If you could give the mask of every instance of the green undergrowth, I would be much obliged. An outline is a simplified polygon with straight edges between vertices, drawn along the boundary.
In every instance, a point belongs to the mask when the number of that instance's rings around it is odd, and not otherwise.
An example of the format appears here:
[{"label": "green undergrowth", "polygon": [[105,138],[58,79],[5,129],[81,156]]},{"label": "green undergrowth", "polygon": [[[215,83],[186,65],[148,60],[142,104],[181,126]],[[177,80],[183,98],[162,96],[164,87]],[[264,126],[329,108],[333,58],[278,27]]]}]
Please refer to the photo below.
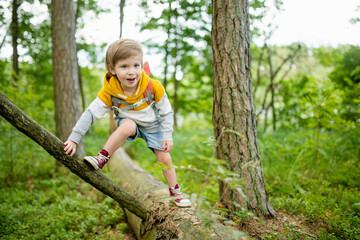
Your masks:
[{"label": "green undergrowth", "polygon": [[[305,226],[301,226],[290,221],[285,223],[283,231],[274,230],[263,235],[267,239],[360,239],[360,201],[359,130],[345,131],[321,131],[318,143],[314,131],[307,129],[280,129],[274,133],[258,134],[258,143],[266,182],[272,204],[276,211],[303,219]],[[123,212],[115,202],[63,168],[55,172],[56,161],[39,146],[20,133],[3,119],[0,120],[0,149],[2,154],[0,176],[0,239],[123,239],[128,228],[124,221]],[[209,215],[219,217],[223,223],[239,226],[240,223],[249,222],[253,215],[246,211],[237,212],[235,218],[227,219],[223,209],[218,207],[218,178],[232,179],[214,155],[214,143],[212,125],[204,121],[187,119],[181,128],[174,130],[174,147],[171,153],[182,189],[201,210],[205,221],[210,221]],[[163,166],[158,163],[154,154],[146,148],[145,142],[140,139],[133,142],[126,142],[124,146],[129,154],[140,166],[165,183],[162,171]],[[87,154],[94,155],[99,151],[107,139],[109,131],[108,119],[104,118],[96,123],[85,136]],[[312,233],[304,235],[305,228]],[[107,167],[102,170],[107,174]]]},{"label": "green undergrowth", "polygon": [[[124,213],[117,202],[103,194],[63,167],[56,169],[56,160],[43,149],[9,124],[4,119],[0,118],[0,142],[0,151],[2,155],[0,162],[2,166],[0,170],[0,239],[124,239],[126,234],[131,231],[125,221]],[[107,138],[108,133],[103,126],[107,119],[103,119],[92,128],[85,140],[88,154],[97,152]]]},{"label": "green undergrowth", "polygon": [[[321,132],[318,146],[314,144],[315,137],[313,131],[294,131],[284,130],[276,133],[268,134],[260,137],[260,148],[264,166],[264,172],[267,179],[268,190],[275,208],[284,210],[292,214],[303,216],[309,225],[318,226],[317,234],[322,239],[360,239],[360,161],[359,157],[360,142],[358,130],[350,132]],[[320,152],[315,160],[316,151]]]},{"label": "green undergrowth", "polygon": [[[275,133],[259,134],[258,141],[267,187],[271,198],[271,202],[276,211],[300,217],[304,220],[306,227],[313,235],[300,234],[303,230],[295,224],[285,224],[285,230],[280,237],[280,233],[263,235],[266,239],[310,239],[314,238],[325,239],[360,239],[360,172],[359,149],[360,143],[358,130],[346,132],[326,131],[321,131],[319,144],[314,144],[315,134],[312,130],[304,129],[299,130],[289,129],[280,129]],[[171,153],[174,164],[176,168],[178,180],[184,192],[188,193],[193,202],[203,209],[207,209],[213,214],[223,215],[217,207],[218,191],[217,179],[227,177],[227,173],[221,166],[221,161],[215,159],[213,149],[214,143],[211,125],[203,121],[190,120],[179,129],[174,132],[174,147]],[[162,166],[158,164],[155,157],[146,147],[144,141],[138,140],[133,143],[125,143],[127,151],[139,165],[156,177],[165,182],[162,172]],[[252,214],[244,211],[236,213],[237,219],[228,222],[235,225],[240,221],[248,221]]]},{"label": "green undergrowth", "polygon": [[114,200],[101,194],[96,190],[73,174],[65,173],[49,178],[30,178],[25,182],[16,182],[9,186],[2,184],[0,191],[0,239],[122,239],[127,229],[122,210]]}]

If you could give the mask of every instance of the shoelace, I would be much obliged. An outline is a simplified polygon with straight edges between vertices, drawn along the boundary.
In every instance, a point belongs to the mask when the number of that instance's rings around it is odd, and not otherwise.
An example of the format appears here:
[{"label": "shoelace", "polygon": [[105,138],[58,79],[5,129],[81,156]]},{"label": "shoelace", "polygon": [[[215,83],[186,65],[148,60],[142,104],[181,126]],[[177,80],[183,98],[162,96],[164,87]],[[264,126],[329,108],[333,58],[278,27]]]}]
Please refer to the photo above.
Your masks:
[{"label": "shoelace", "polygon": [[97,159],[100,167],[102,167],[109,161],[109,157],[107,157],[99,153],[96,159]]},{"label": "shoelace", "polygon": [[172,191],[173,195],[179,197],[177,196],[182,197],[182,192],[180,191],[180,187],[179,189],[172,189]]}]

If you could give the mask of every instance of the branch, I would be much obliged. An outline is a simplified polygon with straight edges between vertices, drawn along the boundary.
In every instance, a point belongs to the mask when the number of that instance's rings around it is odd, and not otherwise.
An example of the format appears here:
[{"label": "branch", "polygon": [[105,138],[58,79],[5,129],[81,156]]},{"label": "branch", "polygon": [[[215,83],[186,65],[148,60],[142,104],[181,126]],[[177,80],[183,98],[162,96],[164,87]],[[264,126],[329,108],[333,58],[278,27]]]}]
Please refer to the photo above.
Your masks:
[{"label": "branch", "polygon": [[115,200],[122,206],[142,219],[145,219],[149,211],[139,200],[113,181],[108,178],[100,171],[94,170],[89,166],[80,158],[76,155],[72,157],[65,155],[63,142],[27,115],[12,102],[0,91],[0,115],[4,117],[5,119],[19,130],[41,146],[51,155],[57,160],[66,166],[71,171],[90,184],[97,189]]}]

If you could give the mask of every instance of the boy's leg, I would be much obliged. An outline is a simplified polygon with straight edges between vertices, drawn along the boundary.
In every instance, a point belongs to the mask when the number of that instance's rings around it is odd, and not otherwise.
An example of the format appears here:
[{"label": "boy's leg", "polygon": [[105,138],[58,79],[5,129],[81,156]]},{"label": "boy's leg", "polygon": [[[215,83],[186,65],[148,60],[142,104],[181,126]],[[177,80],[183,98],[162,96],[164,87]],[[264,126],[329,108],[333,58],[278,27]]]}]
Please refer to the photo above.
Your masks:
[{"label": "boy's leg", "polygon": [[113,133],[109,138],[104,146],[104,149],[108,152],[110,156],[119,148],[128,137],[136,135],[137,130],[136,123],[132,120],[128,119],[124,119],[121,123],[120,125]]},{"label": "boy's leg", "polygon": [[180,192],[180,187],[177,181],[176,177],[175,168],[173,167],[170,154],[168,152],[166,153],[160,150],[154,149],[153,149],[157,157],[158,161],[164,164],[170,168],[171,169],[164,169],[163,172],[165,178],[169,187],[170,196],[174,198],[173,200],[176,205],[180,207],[190,207],[191,203],[189,199],[183,198],[183,195],[181,191]]},{"label": "boy's leg", "polygon": [[96,169],[103,168],[103,167],[109,160],[111,156],[123,143],[128,137],[136,135],[137,131],[137,127],[135,122],[129,119],[126,119],[122,121],[120,125],[113,133],[109,138],[106,143],[104,147],[99,153],[97,156],[85,156],[84,159],[85,160],[89,163]]},{"label": "boy's leg", "polygon": [[164,164],[170,168],[168,168],[163,170],[163,173],[169,187],[174,187],[177,183],[176,175],[175,170],[172,165],[172,162],[170,154],[162,151],[161,150],[153,149],[158,160],[160,162]]}]

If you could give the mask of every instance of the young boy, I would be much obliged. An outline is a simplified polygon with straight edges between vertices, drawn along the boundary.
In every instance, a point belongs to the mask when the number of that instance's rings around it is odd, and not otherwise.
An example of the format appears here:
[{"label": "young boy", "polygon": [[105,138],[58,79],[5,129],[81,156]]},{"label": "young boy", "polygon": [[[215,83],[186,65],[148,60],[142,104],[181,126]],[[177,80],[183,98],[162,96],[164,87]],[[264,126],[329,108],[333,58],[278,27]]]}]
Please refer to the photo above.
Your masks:
[{"label": "young boy", "polygon": [[115,113],[115,120],[118,127],[109,138],[101,151],[95,156],[87,156],[83,159],[92,165],[96,169],[101,169],[109,160],[111,156],[122,144],[125,140],[134,141],[137,137],[142,138],[146,141],[147,145],[155,154],[158,160],[169,167],[162,171],[169,187],[170,196],[174,197],[174,203],[180,207],[186,207],[191,206],[191,202],[183,197],[177,182],[175,170],[172,165],[170,153],[173,146],[172,136],[173,126],[173,114],[170,103],[163,87],[159,81],[152,80],[147,76],[143,70],[143,54],[141,46],[135,41],[130,39],[121,39],[112,43],[107,50],[105,62],[108,71],[105,75],[104,80],[104,86],[100,91],[95,99],[85,111],[74,127],[71,134],[65,144],[64,151],[72,156],[75,154],[77,145],[92,124],[106,113],[114,109]]}]

